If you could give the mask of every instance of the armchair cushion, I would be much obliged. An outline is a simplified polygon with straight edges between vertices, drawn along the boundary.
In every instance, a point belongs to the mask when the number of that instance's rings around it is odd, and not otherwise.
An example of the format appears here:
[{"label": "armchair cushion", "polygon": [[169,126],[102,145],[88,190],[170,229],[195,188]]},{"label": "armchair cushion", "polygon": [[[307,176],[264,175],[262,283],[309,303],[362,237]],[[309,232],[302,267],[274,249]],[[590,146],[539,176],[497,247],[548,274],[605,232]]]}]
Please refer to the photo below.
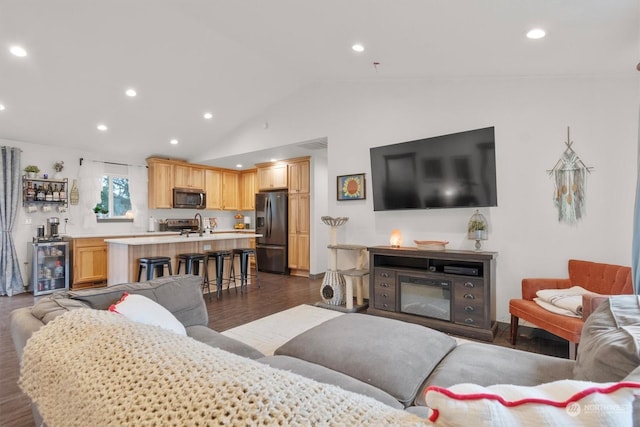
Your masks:
[{"label": "armchair cushion", "polygon": [[[580,342],[580,337],[584,323],[584,318],[573,318],[549,312],[536,304],[533,300],[539,290],[569,288],[573,286],[580,286],[594,293],[605,295],[632,294],[633,290],[630,267],[572,259],[568,261],[569,278],[558,279],[544,278],[526,278],[522,280],[522,299],[512,299],[509,303],[509,311],[516,320],[515,324],[517,328],[517,319],[522,319],[532,323],[538,327],[574,343]],[[512,331],[512,341],[515,337],[514,330]],[[583,295],[583,309],[586,304]]]}]

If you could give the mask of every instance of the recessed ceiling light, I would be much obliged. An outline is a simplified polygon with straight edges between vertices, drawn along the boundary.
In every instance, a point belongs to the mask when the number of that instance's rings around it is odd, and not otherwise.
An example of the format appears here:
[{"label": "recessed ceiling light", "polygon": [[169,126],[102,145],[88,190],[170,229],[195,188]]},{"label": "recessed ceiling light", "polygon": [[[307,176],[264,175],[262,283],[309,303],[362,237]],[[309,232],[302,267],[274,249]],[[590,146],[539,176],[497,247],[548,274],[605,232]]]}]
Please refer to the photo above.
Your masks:
[{"label": "recessed ceiling light", "polygon": [[358,43],[359,44],[355,44],[352,46],[352,50],[356,52],[362,52],[364,51],[364,47],[363,45]]},{"label": "recessed ceiling light", "polygon": [[543,29],[538,28],[530,30],[526,35],[528,39],[539,39],[545,37],[546,33]]},{"label": "recessed ceiling light", "polygon": [[176,145],[180,142],[176,139],[171,139],[170,142],[172,145]]},{"label": "recessed ceiling light", "polygon": [[130,88],[125,91],[125,94],[130,97],[135,97],[137,94],[136,90],[132,89],[134,88]]},{"label": "recessed ceiling light", "polygon": [[238,168],[242,168],[244,166],[241,164],[236,164],[237,169]]},{"label": "recessed ceiling light", "polygon": [[0,111],[4,111],[6,108],[3,104],[0,104]]},{"label": "recessed ceiling light", "polygon": [[96,126],[99,131],[104,131],[108,130],[108,127],[104,124],[99,124]]},{"label": "recessed ceiling light", "polygon": [[205,112],[203,116],[205,120],[206,119],[209,120],[213,118],[213,114],[209,112]]},{"label": "recessed ceiling light", "polygon": [[270,160],[271,162],[275,162],[278,160],[274,158],[271,158]]},{"label": "recessed ceiling light", "polygon": [[27,52],[26,51],[23,47],[15,45],[10,47],[10,52],[15,56],[19,57],[23,57],[27,56]]}]

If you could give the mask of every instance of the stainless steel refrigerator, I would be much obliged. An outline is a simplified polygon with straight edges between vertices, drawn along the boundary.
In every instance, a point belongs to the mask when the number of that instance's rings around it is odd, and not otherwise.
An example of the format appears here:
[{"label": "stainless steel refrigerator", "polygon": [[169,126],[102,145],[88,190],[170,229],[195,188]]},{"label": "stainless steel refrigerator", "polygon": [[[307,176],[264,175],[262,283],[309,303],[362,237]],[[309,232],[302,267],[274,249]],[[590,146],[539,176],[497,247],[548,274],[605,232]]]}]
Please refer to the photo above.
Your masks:
[{"label": "stainless steel refrigerator", "polygon": [[287,192],[264,192],[256,194],[256,199],[255,203],[256,211],[256,223],[255,228],[257,234],[261,234],[264,236],[256,238],[256,252],[259,271],[283,274],[289,274],[287,249],[288,235],[288,197]]}]

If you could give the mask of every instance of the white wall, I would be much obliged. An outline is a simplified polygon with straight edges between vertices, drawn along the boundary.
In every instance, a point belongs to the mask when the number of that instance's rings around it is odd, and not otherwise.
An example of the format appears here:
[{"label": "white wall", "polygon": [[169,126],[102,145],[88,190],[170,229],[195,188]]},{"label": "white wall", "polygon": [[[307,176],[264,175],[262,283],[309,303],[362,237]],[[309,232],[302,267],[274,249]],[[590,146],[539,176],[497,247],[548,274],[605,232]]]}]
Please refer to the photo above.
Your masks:
[{"label": "white wall", "polygon": [[[414,240],[442,239],[450,241],[449,249],[472,249],[474,242],[466,239],[466,225],[474,209],[461,209],[373,212],[371,195],[369,147],[495,125],[499,207],[480,210],[489,220],[489,240],[484,243],[484,249],[497,252],[497,318],[508,322],[508,299],[520,296],[520,282],[523,277],[566,277],[566,262],[571,258],[630,265],[633,208],[637,167],[638,120],[637,115],[639,100],[636,75],[629,76],[530,78],[467,80],[338,82],[312,86],[283,101],[223,141],[225,147],[241,147],[244,152],[326,136],[328,140],[328,159],[327,194],[317,190],[313,207],[319,209],[325,205],[320,199],[326,197],[326,211],[313,213],[313,222],[323,215],[351,217],[340,231],[339,242],[369,245],[387,245],[390,229],[401,228],[406,246],[411,246]],[[553,183],[547,174],[564,150],[567,126],[571,127],[572,146],[586,164],[596,168],[587,180],[586,217],[574,226],[559,223],[552,201]],[[362,172],[367,173],[367,201],[337,202],[335,195],[335,176]],[[324,268],[319,256],[326,246],[322,239],[314,238],[312,274]],[[268,133],[261,126],[266,118],[270,124]],[[318,233],[324,231],[315,223]]]}]

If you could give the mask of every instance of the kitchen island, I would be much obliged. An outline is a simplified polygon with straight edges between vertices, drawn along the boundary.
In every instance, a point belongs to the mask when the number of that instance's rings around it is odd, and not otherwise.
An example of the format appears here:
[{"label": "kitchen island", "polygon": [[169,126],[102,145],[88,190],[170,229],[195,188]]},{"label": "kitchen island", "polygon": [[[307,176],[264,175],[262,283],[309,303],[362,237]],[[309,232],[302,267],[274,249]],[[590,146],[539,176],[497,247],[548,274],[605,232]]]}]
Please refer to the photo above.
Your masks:
[{"label": "kitchen island", "polygon": [[[177,271],[177,255],[183,253],[204,253],[208,251],[250,247],[254,247],[253,240],[263,235],[244,232],[241,233],[224,233],[204,234],[200,236],[196,233],[178,236],[174,235],[168,235],[132,238],[112,238],[103,240],[108,244],[108,285],[137,281],[138,271],[138,259],[142,257],[157,256],[167,256],[173,259],[172,267],[175,275]],[[225,266],[225,273],[228,274],[229,268]]]}]

